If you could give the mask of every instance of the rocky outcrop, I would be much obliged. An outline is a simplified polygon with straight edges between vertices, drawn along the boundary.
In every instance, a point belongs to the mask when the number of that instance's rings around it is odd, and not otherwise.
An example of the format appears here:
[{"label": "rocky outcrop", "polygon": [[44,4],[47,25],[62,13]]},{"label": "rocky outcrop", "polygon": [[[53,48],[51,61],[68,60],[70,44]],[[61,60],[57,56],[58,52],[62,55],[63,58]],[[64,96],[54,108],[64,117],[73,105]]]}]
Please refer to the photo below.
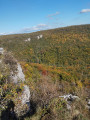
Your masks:
[{"label": "rocky outcrop", "polygon": [[[23,89],[22,93],[19,97],[18,99],[17,97],[17,101],[20,101],[19,104],[17,104],[15,108],[15,112],[16,112],[18,116],[20,116],[27,113],[30,109],[30,90],[28,86],[27,85],[23,85]],[[18,84],[22,82],[22,84],[25,80],[25,76],[23,72],[20,64],[18,62],[17,65],[17,70],[15,75],[13,76],[12,77],[14,83],[17,84]]]},{"label": "rocky outcrop", "polygon": [[25,75],[24,75],[20,64],[18,62],[17,65],[17,70],[15,71],[15,75],[13,71],[11,73],[11,77],[14,83],[24,82],[25,80]]},{"label": "rocky outcrop", "polygon": [[31,38],[26,38],[28,39],[24,40],[26,42],[30,42],[31,40]]},{"label": "rocky outcrop", "polygon": [[[30,109],[30,90],[28,86],[27,85],[23,85],[23,89],[22,93],[19,97],[18,99],[17,97],[17,101],[20,101],[19,104],[17,104],[15,108],[15,112],[16,112],[18,116],[20,116],[27,113]],[[15,84],[23,83],[25,80],[25,76],[22,69],[20,64],[18,62],[17,65],[17,70],[16,70],[14,75],[11,76],[12,79]]]},{"label": "rocky outcrop", "polygon": [[43,38],[43,35],[39,35],[38,37],[37,35],[37,39],[39,39]]},{"label": "rocky outcrop", "polygon": [[60,96],[58,97],[63,98],[67,101],[72,101],[76,99],[80,100],[78,99],[81,99],[77,96],[70,94],[62,96]]},{"label": "rocky outcrop", "polygon": [[9,82],[13,83],[14,86],[18,86],[19,88],[20,84],[23,84],[21,93],[16,92],[18,93],[17,94],[16,98],[13,99],[14,105],[15,103],[14,111],[17,116],[21,116],[27,113],[30,109],[30,91],[29,87],[25,84],[24,85],[25,77],[25,76],[23,72],[22,68],[20,64],[10,53],[4,52],[4,51],[3,47],[2,49],[0,49],[2,51],[0,51],[2,54],[0,58],[0,63],[3,67],[5,66],[6,68],[6,65],[8,69],[9,67],[9,73],[7,81],[9,80]]},{"label": "rocky outcrop", "polygon": [[80,100],[81,99],[77,96],[71,94],[67,94],[69,95],[59,96],[59,98],[63,98],[67,103],[67,109],[70,110],[71,110],[71,106],[72,102],[76,100]]}]

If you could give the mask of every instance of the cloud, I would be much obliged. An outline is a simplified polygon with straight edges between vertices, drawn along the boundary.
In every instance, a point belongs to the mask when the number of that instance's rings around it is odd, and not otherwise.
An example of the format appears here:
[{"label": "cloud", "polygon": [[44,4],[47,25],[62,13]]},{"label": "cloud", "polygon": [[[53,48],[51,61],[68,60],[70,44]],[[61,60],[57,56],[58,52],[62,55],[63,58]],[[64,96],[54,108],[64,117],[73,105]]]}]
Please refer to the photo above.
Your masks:
[{"label": "cloud", "polygon": [[56,28],[60,26],[63,26],[64,24],[65,23],[61,23],[57,22],[55,23],[49,24],[51,23],[46,24],[42,24],[42,23],[35,26],[23,28],[23,29],[13,32],[6,32],[0,33],[0,35],[5,35],[16,34],[29,33],[38,31],[43,30],[52,29]]},{"label": "cloud", "polygon": [[90,9],[82,9],[80,13],[85,13],[90,12]]},{"label": "cloud", "polygon": [[2,32],[4,33],[0,33],[0,35],[6,35],[10,33]]},{"label": "cloud", "polygon": [[6,35],[15,34],[18,32],[2,32],[4,33],[0,33],[0,37],[2,35]]},{"label": "cloud", "polygon": [[57,12],[53,14],[49,14],[47,17],[51,19],[55,16],[60,14],[60,12]]},{"label": "cloud", "polygon": [[16,34],[26,33],[38,31],[43,30],[50,29],[50,26],[46,24],[38,24],[38,25],[31,27],[24,28],[18,31],[14,32],[6,32],[0,33],[0,36],[3,35]]},{"label": "cloud", "polygon": [[28,27],[21,30],[20,32],[24,32],[22,33],[27,32],[25,33],[30,32],[42,30],[49,29],[49,26],[45,24],[39,24],[37,25],[32,27]]},{"label": "cloud", "polygon": [[5,33],[0,33],[0,35],[5,35]]}]

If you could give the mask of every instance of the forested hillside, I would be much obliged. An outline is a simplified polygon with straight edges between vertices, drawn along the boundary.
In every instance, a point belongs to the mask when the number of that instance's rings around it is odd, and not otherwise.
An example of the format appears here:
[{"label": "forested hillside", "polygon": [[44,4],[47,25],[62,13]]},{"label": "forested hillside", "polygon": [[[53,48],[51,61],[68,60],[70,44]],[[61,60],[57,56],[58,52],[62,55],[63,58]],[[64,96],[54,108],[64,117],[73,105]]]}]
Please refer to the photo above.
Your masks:
[{"label": "forested hillside", "polygon": [[[58,28],[58,29],[42,31],[34,33],[26,34],[0,36],[0,45],[2,46],[9,51],[12,51],[17,58],[21,61],[23,61],[29,63],[36,63],[45,64],[51,66],[61,67],[68,71],[70,72],[68,73],[74,74],[78,79],[83,81],[84,83],[86,79],[88,80],[89,65],[90,59],[89,60],[90,46],[90,25],[82,25],[80,26],[74,26],[63,28]],[[43,35],[43,37],[39,39],[36,37],[40,35]],[[24,41],[29,38],[32,40],[28,41]],[[87,80],[86,82],[88,82]]]},{"label": "forested hillside", "polygon": [[[86,104],[86,98],[90,99],[89,91],[90,85],[90,65],[90,56],[89,58],[90,52],[90,25],[80,25],[78,26],[72,26],[63,28],[59,28],[50,30],[41,31],[25,34],[8,35],[0,36],[0,47],[2,47],[13,54],[15,58],[17,58],[21,65],[23,69],[26,79],[26,84],[28,84],[30,88],[31,92],[31,98],[33,102],[37,105],[36,110],[33,116],[24,119],[28,119],[33,120],[61,120],[69,120],[67,119],[73,120],[89,120],[89,114],[84,105]],[[61,100],[58,96],[64,95],[67,94],[71,94],[79,96],[80,99],[82,99],[82,102],[78,101],[80,102],[73,101],[71,111],[68,112],[66,109],[66,105],[67,105],[65,100]],[[74,114],[75,110],[79,111],[80,112]],[[76,115],[76,119],[75,118]]]}]

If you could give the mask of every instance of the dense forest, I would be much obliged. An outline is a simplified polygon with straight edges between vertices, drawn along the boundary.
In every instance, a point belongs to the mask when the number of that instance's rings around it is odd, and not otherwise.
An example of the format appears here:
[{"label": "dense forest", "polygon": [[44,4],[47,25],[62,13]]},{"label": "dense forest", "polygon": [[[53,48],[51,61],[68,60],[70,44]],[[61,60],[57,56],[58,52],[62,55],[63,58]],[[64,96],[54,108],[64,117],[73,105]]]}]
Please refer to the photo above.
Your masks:
[{"label": "dense forest", "polygon": [[[26,117],[25,120],[69,120],[67,119],[74,120],[89,120],[89,114],[85,107],[84,106],[86,97],[90,97],[89,93],[90,83],[90,70],[89,72],[90,66],[90,61],[89,57],[90,53],[90,25],[80,25],[78,26],[71,26],[67,27],[48,30],[41,31],[30,33],[0,36],[0,47],[2,47],[7,51],[12,53],[14,57],[18,60],[22,67],[26,78],[25,84],[28,84],[30,88],[31,92],[31,101],[33,101],[32,107],[33,106],[35,106],[33,104],[37,105],[36,110],[36,112],[30,117]],[[72,106],[72,110],[68,112],[66,109],[66,100],[61,100],[58,96],[67,94],[73,94],[79,96],[82,100],[82,102],[74,102]],[[75,110],[79,110],[79,114],[75,116],[74,114]],[[74,107],[76,104],[76,108]]]}]

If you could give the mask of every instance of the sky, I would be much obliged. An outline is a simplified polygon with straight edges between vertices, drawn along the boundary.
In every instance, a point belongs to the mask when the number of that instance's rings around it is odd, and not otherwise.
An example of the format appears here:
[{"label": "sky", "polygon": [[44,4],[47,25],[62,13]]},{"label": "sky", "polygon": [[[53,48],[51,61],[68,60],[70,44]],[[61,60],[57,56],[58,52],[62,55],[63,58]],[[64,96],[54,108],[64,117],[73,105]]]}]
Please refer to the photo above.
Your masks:
[{"label": "sky", "polygon": [[23,33],[28,33],[41,30],[51,29],[61,27],[69,26],[73,25],[90,24],[90,0],[0,0],[0,35],[10,34]]}]

